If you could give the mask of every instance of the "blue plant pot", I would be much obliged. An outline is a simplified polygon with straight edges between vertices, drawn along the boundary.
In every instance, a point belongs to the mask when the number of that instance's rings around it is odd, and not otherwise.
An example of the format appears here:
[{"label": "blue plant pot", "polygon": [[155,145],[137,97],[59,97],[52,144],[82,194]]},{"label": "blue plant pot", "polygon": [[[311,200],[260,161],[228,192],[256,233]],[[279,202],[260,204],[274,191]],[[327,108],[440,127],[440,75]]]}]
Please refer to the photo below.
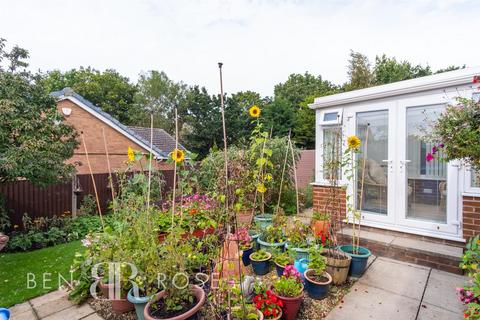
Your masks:
[{"label": "blue plant pot", "polygon": [[10,319],[10,312],[9,310],[4,308],[0,308],[0,320],[6,320]]},{"label": "blue plant pot", "polygon": [[295,260],[299,260],[304,259],[309,260],[309,253],[310,247],[308,248],[302,248],[292,247],[288,242],[286,243],[285,244],[285,249],[294,251],[296,253],[296,257]]},{"label": "blue plant pot", "polygon": [[262,249],[268,252],[272,253],[278,250],[279,249],[282,251],[284,251],[285,242],[277,243],[271,243],[264,241],[259,237],[257,241],[259,243],[260,247],[260,249]]},{"label": "blue plant pot", "polygon": [[304,274],[305,280],[305,286],[307,291],[309,295],[312,299],[320,300],[325,298],[327,296],[329,291],[329,287],[332,281],[332,277],[326,272],[324,272],[324,276],[328,278],[328,281],[324,282],[318,282],[310,278],[314,271],[311,269],[307,269]]},{"label": "blue plant pot", "polygon": [[281,277],[283,275],[285,268],[285,267],[278,265],[280,264],[275,263],[275,266],[278,277]]},{"label": "blue plant pot", "polygon": [[267,260],[259,261],[252,259],[253,252],[250,256],[250,260],[252,265],[252,268],[255,274],[258,275],[265,275],[269,273],[270,269],[270,262],[271,254],[270,256]]},{"label": "blue plant pot", "polygon": [[135,310],[137,317],[138,320],[144,320],[144,310],[146,305],[150,299],[150,297],[135,297],[133,294],[133,289],[134,288],[130,289],[127,295],[127,300],[133,304],[134,304]]},{"label": "blue plant pot", "polygon": [[342,251],[347,254],[352,258],[349,270],[349,276],[356,277],[361,277],[365,271],[367,264],[369,256],[370,258],[371,253],[367,248],[363,247],[358,247],[358,254],[354,254],[353,245],[343,245],[338,248]]},{"label": "blue plant pot", "polygon": [[262,230],[265,230],[268,226],[272,224],[273,216],[272,214],[262,214],[254,217],[254,221],[257,226]]},{"label": "blue plant pot", "polygon": [[251,261],[250,260],[250,254],[254,253],[253,252],[253,248],[254,244],[252,244],[252,247],[246,250],[243,250],[242,255],[242,261],[244,265],[245,266],[246,266],[250,265]]},{"label": "blue plant pot", "polygon": [[253,230],[249,230],[248,232],[253,241],[254,245],[254,249],[255,251],[259,250],[258,237],[259,239],[260,234],[255,233]]}]

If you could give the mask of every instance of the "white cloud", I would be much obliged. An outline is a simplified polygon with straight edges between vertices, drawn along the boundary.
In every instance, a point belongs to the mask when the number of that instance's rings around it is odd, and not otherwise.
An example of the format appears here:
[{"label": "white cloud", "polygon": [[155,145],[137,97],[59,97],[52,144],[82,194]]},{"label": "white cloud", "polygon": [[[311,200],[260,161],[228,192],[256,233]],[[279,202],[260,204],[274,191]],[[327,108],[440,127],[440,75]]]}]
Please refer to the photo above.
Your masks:
[{"label": "white cloud", "polygon": [[478,65],[478,16],[480,2],[472,0],[410,1],[369,0],[359,1],[300,1],[253,1],[239,0],[231,1],[181,0],[155,1],[99,0],[69,1],[2,0],[0,4],[0,37],[6,38],[10,44],[17,44],[30,50],[32,68],[46,70],[57,68],[62,70],[89,65],[98,69],[113,68],[135,80],[140,71],[152,69],[164,70],[171,78],[191,84],[205,85],[211,93],[219,92],[217,61],[224,62],[225,91],[230,92],[252,89],[271,96],[275,84],[284,81],[290,73],[312,72],[336,83],[346,82],[346,66],[350,48],[365,53],[373,60],[376,54],[384,53],[417,63],[429,63],[434,70],[452,64]]}]

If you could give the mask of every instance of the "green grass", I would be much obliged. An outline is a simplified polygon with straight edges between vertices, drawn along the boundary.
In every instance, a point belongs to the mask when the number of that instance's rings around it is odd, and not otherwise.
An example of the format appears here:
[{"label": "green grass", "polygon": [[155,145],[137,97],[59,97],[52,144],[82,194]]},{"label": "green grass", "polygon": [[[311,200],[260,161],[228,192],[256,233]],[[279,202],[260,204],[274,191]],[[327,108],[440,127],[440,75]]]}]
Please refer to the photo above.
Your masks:
[{"label": "green grass", "polygon": [[[0,307],[9,307],[15,304],[27,301],[32,298],[58,289],[58,276],[59,272],[65,279],[70,280],[70,266],[73,261],[75,253],[83,250],[80,240],[73,242],[28,252],[0,254]],[[36,288],[27,288],[27,275],[32,272],[35,276]],[[46,272],[52,274],[46,277],[52,280],[46,283],[46,288],[43,287],[43,279]]]}]

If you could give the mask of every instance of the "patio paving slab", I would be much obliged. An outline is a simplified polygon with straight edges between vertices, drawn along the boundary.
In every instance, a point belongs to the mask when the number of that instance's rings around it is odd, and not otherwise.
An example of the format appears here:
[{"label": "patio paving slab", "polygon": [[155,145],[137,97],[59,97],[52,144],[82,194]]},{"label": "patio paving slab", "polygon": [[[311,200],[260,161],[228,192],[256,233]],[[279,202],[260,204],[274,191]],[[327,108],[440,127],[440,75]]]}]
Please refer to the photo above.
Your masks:
[{"label": "patio paving slab", "polygon": [[85,317],[90,315],[95,314],[95,310],[92,308],[87,304],[84,304],[80,306],[73,306],[56,313],[52,314],[51,315],[44,318],[41,319],[43,320],[77,320],[85,318]]},{"label": "patio paving slab", "polygon": [[344,302],[329,313],[325,319],[329,320],[376,319],[403,320],[410,319],[415,319],[417,313],[419,301],[414,299],[360,283],[356,283],[350,292],[343,298]]},{"label": "patio paving slab", "polygon": [[54,300],[53,300],[47,303],[42,304],[36,307],[34,307],[34,309],[39,317],[42,318],[46,317],[50,315],[68,308],[73,306],[74,304],[73,302],[68,300],[67,296],[64,296],[58,299]]},{"label": "patio paving slab", "polygon": [[47,294],[31,299],[30,302],[31,303],[33,307],[37,307],[41,305],[55,301],[64,297],[68,295],[67,291],[65,290],[57,290]]},{"label": "patio paving slab", "polygon": [[421,307],[418,315],[417,320],[459,320],[463,319],[463,313],[458,313],[447,310],[427,303],[423,303]]},{"label": "patio paving slab", "polygon": [[27,309],[20,312],[19,313],[18,309],[14,309],[14,307],[12,307],[11,309],[10,307],[11,315],[11,319],[14,320],[34,320],[38,319],[35,314],[32,308]]},{"label": "patio paving slab", "polygon": [[456,288],[461,287],[468,281],[468,277],[461,276],[433,269],[432,269],[427,288],[426,288],[423,301],[427,303],[462,315],[465,308],[457,299]]},{"label": "patio paving slab", "polygon": [[359,283],[374,287],[397,294],[417,300],[421,300],[429,274],[429,268],[380,257],[379,256],[359,281]]}]

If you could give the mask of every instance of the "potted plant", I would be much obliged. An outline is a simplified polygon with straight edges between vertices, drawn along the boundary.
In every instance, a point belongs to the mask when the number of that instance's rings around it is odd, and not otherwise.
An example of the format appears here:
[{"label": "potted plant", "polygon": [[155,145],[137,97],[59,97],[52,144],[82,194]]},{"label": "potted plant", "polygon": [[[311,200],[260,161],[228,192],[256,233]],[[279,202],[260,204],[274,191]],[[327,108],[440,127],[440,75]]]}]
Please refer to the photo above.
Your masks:
[{"label": "potted plant", "polygon": [[277,249],[283,250],[285,243],[285,239],[282,228],[270,224],[258,239],[259,244],[261,249],[271,252]]},{"label": "potted plant", "polygon": [[[180,228],[175,228],[170,234],[160,248],[160,252],[162,257],[160,261],[161,269],[164,276],[164,286],[163,290],[156,294],[146,305],[144,311],[144,317],[146,320],[169,319],[181,320],[188,319],[195,319],[198,312],[204,304],[206,297],[205,291],[198,286],[189,284],[189,279],[186,273],[187,267],[186,268],[188,254],[192,254],[192,247],[188,242],[182,241],[180,236],[184,231]],[[178,276],[179,274],[184,276]]]},{"label": "potted plant", "polygon": [[283,302],[279,298],[275,296],[271,290],[267,288],[264,284],[260,283],[255,283],[255,295],[253,299],[253,302],[258,310],[261,311],[265,319],[277,320],[281,319],[283,313],[282,312]]},{"label": "potted plant", "polygon": [[304,294],[304,287],[299,273],[292,265],[288,265],[285,269],[283,275],[279,279],[274,281],[270,289],[275,296],[284,304],[282,309],[284,319],[288,320],[292,320],[296,319]]},{"label": "potted plant", "polygon": [[248,231],[248,232],[254,243],[254,250],[258,250],[259,248],[258,239],[261,234],[261,230],[255,225],[253,225]]},{"label": "potted plant", "polygon": [[328,235],[330,230],[330,216],[328,213],[314,212],[313,214],[312,221],[311,225],[314,236],[318,238],[319,237]]},{"label": "potted plant", "polygon": [[270,272],[270,260],[272,256],[272,254],[271,253],[261,249],[261,250],[255,252],[250,255],[250,259],[254,273],[258,275],[264,275]]},{"label": "potted plant", "polygon": [[[343,245],[339,247],[340,250],[350,255],[352,259],[349,270],[349,276],[360,277],[364,272],[371,252],[366,248],[360,246],[361,213],[363,201],[363,191],[364,181],[365,165],[366,161],[362,161],[363,167],[361,171],[360,184],[359,204],[357,209],[355,201],[351,201],[351,197],[347,195],[347,219],[352,225],[352,243],[348,245]],[[362,141],[356,136],[351,136],[347,138],[347,148],[345,156],[345,162],[348,167],[347,179],[352,183],[357,180],[355,178],[357,167],[355,157],[359,150]],[[367,125],[366,138],[365,143],[368,144],[368,136],[369,128]]]},{"label": "potted plant", "polygon": [[283,274],[286,266],[295,264],[294,263],[294,259],[290,256],[290,251],[283,252],[278,250],[273,254],[273,261],[275,264],[277,274],[280,278]]},{"label": "potted plant", "polygon": [[306,286],[306,289],[310,297],[314,299],[322,299],[326,297],[329,290],[329,286],[332,281],[332,277],[326,272],[326,260],[324,256],[322,256],[322,250],[318,249],[312,248],[310,252],[310,261],[307,269],[304,274]]},{"label": "potted plant", "polygon": [[347,279],[350,267],[351,260],[352,260],[351,256],[337,249],[328,248],[323,253],[326,259],[326,272],[332,276],[332,280],[334,285],[341,285],[345,283]]},{"label": "potted plant", "polygon": [[298,219],[294,219],[293,224],[286,228],[286,235],[287,241],[285,245],[285,249],[294,251],[296,254],[296,259],[309,259],[309,253],[310,241],[308,238],[310,231],[309,227],[303,223]]},{"label": "potted plant", "polygon": [[254,219],[255,223],[260,230],[266,230],[267,228],[268,227],[272,225],[273,215],[271,214],[260,214],[255,216],[254,215]]},{"label": "potted plant", "polygon": [[263,320],[264,318],[262,313],[255,306],[251,301],[247,301],[248,299],[244,297],[240,286],[233,281],[226,281],[220,278],[217,293],[213,298],[221,301],[214,301],[215,308],[215,312],[220,315],[221,318],[227,320],[230,313],[230,319],[235,320]]},{"label": "potted plant", "polygon": [[242,261],[245,266],[251,265],[250,264],[250,254],[253,253],[253,247],[252,238],[251,238],[247,229],[243,227],[239,228],[238,228],[234,234],[233,239],[234,240],[238,242],[239,249],[242,251]]}]

